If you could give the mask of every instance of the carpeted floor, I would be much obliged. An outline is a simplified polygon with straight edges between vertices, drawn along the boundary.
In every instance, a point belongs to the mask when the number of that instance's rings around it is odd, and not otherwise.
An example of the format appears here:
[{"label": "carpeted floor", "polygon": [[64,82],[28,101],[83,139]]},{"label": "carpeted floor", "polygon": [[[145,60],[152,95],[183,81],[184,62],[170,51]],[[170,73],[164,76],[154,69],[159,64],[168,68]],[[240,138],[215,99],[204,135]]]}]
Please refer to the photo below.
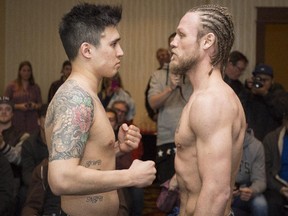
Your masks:
[{"label": "carpeted floor", "polygon": [[152,185],[144,189],[144,203],[143,216],[165,216],[166,214],[157,209],[156,202],[157,198],[160,192],[160,189],[158,185],[156,184],[152,184]]}]

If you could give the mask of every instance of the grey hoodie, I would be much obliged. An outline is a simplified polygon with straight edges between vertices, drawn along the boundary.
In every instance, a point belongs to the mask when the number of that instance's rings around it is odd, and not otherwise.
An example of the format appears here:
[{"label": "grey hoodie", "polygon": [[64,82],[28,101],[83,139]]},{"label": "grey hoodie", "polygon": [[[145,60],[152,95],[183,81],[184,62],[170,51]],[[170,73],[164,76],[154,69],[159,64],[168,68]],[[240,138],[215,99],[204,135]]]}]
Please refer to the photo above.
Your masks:
[{"label": "grey hoodie", "polygon": [[245,134],[243,146],[243,153],[240,166],[239,171],[236,178],[236,183],[244,187],[248,187],[252,189],[254,194],[258,194],[264,192],[266,188],[265,162],[264,148],[262,144],[259,140],[255,138],[252,131],[248,129]]}]

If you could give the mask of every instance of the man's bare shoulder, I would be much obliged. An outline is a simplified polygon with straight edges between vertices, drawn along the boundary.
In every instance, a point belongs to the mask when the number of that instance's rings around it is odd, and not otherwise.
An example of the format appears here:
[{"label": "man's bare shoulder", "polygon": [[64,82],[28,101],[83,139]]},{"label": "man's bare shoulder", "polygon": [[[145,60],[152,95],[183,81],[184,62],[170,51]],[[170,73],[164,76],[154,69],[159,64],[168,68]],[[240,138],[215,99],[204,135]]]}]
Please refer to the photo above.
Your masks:
[{"label": "man's bare shoulder", "polygon": [[84,89],[79,86],[75,80],[67,80],[59,89],[49,105],[47,112],[45,126],[45,130],[51,135],[47,141],[49,146],[50,160],[57,159],[65,159],[81,157],[84,147],[89,135],[89,130],[93,121],[94,110],[93,99]]},{"label": "man's bare shoulder", "polygon": [[[78,106],[89,107],[93,107],[93,100],[89,93],[82,88],[78,84],[75,80],[67,80],[58,90],[49,105],[48,112],[46,118],[46,123],[53,123],[50,121],[54,120],[49,118],[55,115],[60,115],[69,110],[73,111],[71,110],[76,109],[74,108]],[[45,126],[49,126],[51,124],[49,124]]]},{"label": "man's bare shoulder", "polygon": [[236,116],[240,108],[241,108],[237,97],[233,92],[228,91],[224,88],[222,89],[213,88],[208,90],[195,93],[192,98],[190,111],[190,115],[193,115],[194,119],[193,121],[196,123],[195,118],[199,118],[199,121],[205,122],[210,125],[212,124],[219,125],[219,123],[232,118]]}]

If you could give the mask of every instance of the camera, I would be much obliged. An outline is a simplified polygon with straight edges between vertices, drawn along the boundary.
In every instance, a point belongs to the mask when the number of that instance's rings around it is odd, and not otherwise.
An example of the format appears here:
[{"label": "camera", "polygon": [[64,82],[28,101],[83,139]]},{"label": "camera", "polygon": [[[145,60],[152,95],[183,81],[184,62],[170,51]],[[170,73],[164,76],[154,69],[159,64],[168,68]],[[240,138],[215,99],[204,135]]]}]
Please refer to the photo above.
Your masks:
[{"label": "camera", "polygon": [[261,77],[257,76],[253,78],[253,85],[255,88],[259,88],[263,87],[263,81]]}]

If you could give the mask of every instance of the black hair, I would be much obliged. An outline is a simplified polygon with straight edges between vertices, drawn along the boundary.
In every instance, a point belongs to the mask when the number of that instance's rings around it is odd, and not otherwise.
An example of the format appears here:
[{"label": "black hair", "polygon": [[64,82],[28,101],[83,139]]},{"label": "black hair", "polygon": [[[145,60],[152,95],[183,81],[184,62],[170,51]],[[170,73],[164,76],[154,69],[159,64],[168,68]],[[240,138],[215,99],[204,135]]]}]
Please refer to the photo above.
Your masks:
[{"label": "black hair", "polygon": [[244,54],[240,52],[235,50],[236,51],[232,51],[229,56],[229,62],[231,62],[234,66],[236,65],[238,61],[244,61],[247,65],[248,63],[249,62],[247,58]]},{"label": "black hair", "polygon": [[85,42],[89,43],[97,47],[100,42],[101,33],[105,30],[106,27],[113,26],[117,25],[121,19],[122,13],[122,7],[120,6],[98,5],[86,3],[82,3],[75,6],[63,17],[59,27],[59,32],[62,43],[69,60],[71,61],[74,60],[82,43]]},{"label": "black hair", "polygon": [[65,60],[67,61],[64,61],[62,65],[62,69],[64,69],[64,67],[68,65],[68,66],[72,66],[70,61],[69,60]]}]

